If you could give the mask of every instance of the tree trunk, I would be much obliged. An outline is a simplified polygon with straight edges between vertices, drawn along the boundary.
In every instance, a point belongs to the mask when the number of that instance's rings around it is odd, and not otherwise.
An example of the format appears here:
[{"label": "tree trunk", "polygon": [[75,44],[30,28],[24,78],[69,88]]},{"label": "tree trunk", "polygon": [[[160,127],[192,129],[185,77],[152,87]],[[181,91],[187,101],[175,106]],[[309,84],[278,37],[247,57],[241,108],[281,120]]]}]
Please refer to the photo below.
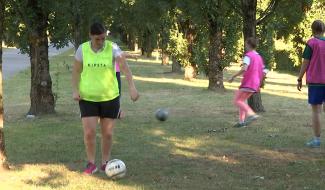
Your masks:
[{"label": "tree trunk", "polygon": [[121,35],[121,41],[125,44],[129,43],[128,42],[128,35],[125,30],[122,30]]},{"label": "tree trunk", "polygon": [[257,0],[242,0],[242,4],[243,20],[243,30],[244,40],[245,40],[250,37],[256,37],[256,14]]},{"label": "tree trunk", "polygon": [[4,111],[3,104],[3,98],[2,79],[2,51],[3,31],[4,14],[5,8],[5,4],[4,0],[0,0],[0,44],[1,42],[0,51],[0,171],[9,169],[9,167],[6,160],[5,141],[3,129],[3,115]]},{"label": "tree trunk", "polygon": [[142,42],[142,46],[144,53],[144,54],[147,58],[151,58],[152,57],[153,47],[152,35],[154,35],[149,30],[145,30],[147,31],[142,35],[144,35],[143,37],[144,41]]},{"label": "tree trunk", "polygon": [[197,68],[192,66],[193,65],[188,65],[190,66],[186,66],[184,69],[185,71],[184,75],[184,79],[187,80],[191,81],[191,80],[196,78],[197,76]]},{"label": "tree trunk", "polygon": [[208,75],[209,81],[208,89],[210,90],[217,91],[224,91],[223,76],[223,68],[220,61],[222,56],[222,46],[221,42],[222,38],[222,30],[221,28],[215,20],[221,18],[210,18],[209,21],[209,26],[210,24],[209,31],[209,39],[210,43],[209,52]]},{"label": "tree trunk", "polygon": [[128,44],[127,44],[129,49],[133,51],[135,51],[135,41],[136,43],[135,36],[132,34],[128,34]]},{"label": "tree trunk", "polygon": [[161,64],[164,65],[169,65],[169,57],[165,50],[163,49],[162,48],[162,53],[161,54],[162,60]]},{"label": "tree trunk", "polygon": [[47,24],[48,19],[45,11],[40,8],[35,2],[31,1],[29,5],[35,13],[35,19],[31,22],[33,22],[30,34],[29,35],[30,57],[31,67],[31,90],[30,92],[31,106],[28,114],[36,115],[53,113],[55,112],[54,107],[55,109],[54,97],[52,91],[52,82],[49,70],[48,47]]},{"label": "tree trunk", "polygon": [[188,33],[187,31],[186,37],[188,44],[188,52],[190,56],[189,59],[191,65],[186,67],[185,68],[185,80],[191,80],[196,78],[198,74],[198,71],[197,66],[194,60],[193,55],[193,51],[194,35],[194,31],[195,31],[192,24],[190,23],[189,22]]},{"label": "tree trunk", "polygon": [[135,39],[134,46],[134,51],[138,51],[139,49],[138,41],[139,40]]},{"label": "tree trunk", "polygon": [[265,112],[265,110],[262,104],[261,94],[258,92],[256,93],[254,93],[247,101],[250,106],[254,111],[255,112]]},{"label": "tree trunk", "polygon": [[[242,3],[243,23],[243,30],[244,40],[245,42],[247,38],[252,37],[256,37],[256,14],[257,0],[242,0],[241,3]],[[251,108],[256,112],[264,112],[265,110],[263,104],[262,106],[262,101],[260,92],[253,94],[248,100],[248,103]]]},{"label": "tree trunk", "polygon": [[257,92],[253,94],[248,100],[248,105],[256,112],[265,112],[265,109],[262,103],[261,94],[260,92]]},{"label": "tree trunk", "polygon": [[187,41],[188,47],[187,45],[188,58],[190,65],[191,66],[187,66],[184,68],[185,70],[184,76],[185,80],[191,80],[197,77],[198,73],[197,65],[196,64],[194,60],[193,53],[194,40],[196,33],[196,31],[193,23],[191,19],[187,19],[180,22],[181,30],[185,35],[185,37]]},{"label": "tree trunk", "polygon": [[147,50],[146,54],[145,54],[147,58],[151,58],[152,56],[153,51],[151,50]]},{"label": "tree trunk", "polygon": [[143,47],[141,47],[141,56],[144,56],[145,55],[145,51]]},{"label": "tree trunk", "polygon": [[181,69],[182,67],[180,63],[174,58],[172,58],[172,72],[177,73],[181,73]]},{"label": "tree trunk", "polygon": [[193,56],[193,52],[194,40],[196,34],[195,33],[195,28],[191,20],[192,19],[187,19],[183,24],[183,29],[185,32],[186,39],[188,44],[187,51],[188,49],[189,59],[190,63],[193,68],[196,68],[197,66],[193,60],[194,60]]}]

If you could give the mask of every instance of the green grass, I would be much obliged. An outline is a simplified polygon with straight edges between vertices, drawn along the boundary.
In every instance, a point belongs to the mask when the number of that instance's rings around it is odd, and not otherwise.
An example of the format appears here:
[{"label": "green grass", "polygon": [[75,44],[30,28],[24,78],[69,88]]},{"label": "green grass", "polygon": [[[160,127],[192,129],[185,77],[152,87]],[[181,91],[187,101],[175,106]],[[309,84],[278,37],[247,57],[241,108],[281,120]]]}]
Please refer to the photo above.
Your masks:
[{"label": "green grass", "polygon": [[[134,104],[129,98],[126,82],[123,77],[122,108],[126,113],[126,119],[118,121],[115,131],[112,158],[119,158],[126,163],[128,170],[126,177],[116,181],[108,180],[104,174],[98,173],[92,176],[83,176],[82,171],[85,164],[85,156],[82,130],[77,103],[73,101],[70,82],[73,56],[71,51],[51,59],[51,72],[53,83],[53,90],[58,97],[55,115],[42,116],[31,120],[24,117],[29,108],[29,99],[30,77],[29,71],[24,71],[4,82],[5,132],[7,152],[12,171],[7,173],[0,174],[0,189],[35,189],[100,190],[104,189],[133,190],[171,190],[182,189],[186,190],[225,189],[321,189],[325,187],[325,149],[308,149],[304,147],[305,141],[311,137],[310,120],[310,109],[306,102],[307,93],[305,88],[299,93],[295,86],[296,76],[271,72],[268,76],[267,83],[262,92],[263,104],[267,110],[258,121],[247,128],[241,129],[230,128],[237,121],[237,110],[232,104],[233,94],[239,83],[239,78],[231,84],[225,82],[226,92],[216,93],[207,90],[208,80],[202,76],[190,82],[182,80],[183,75],[169,73],[171,66],[162,66],[156,60],[140,59],[136,62],[129,61],[141,99]],[[155,110],[161,107],[169,108],[170,116],[166,122],[158,122],[154,117]],[[225,78],[239,69],[237,65],[232,65],[225,73]],[[98,130],[97,141],[99,150],[100,134]],[[99,164],[100,153],[98,150],[97,159]]]}]

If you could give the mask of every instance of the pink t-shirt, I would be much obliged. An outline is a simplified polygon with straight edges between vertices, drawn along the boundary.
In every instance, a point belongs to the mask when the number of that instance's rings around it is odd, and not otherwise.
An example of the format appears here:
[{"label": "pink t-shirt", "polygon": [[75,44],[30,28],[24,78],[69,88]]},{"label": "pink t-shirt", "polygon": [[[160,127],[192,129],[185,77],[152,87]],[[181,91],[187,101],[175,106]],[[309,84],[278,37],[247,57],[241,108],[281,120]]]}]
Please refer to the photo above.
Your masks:
[{"label": "pink t-shirt", "polygon": [[262,57],[255,51],[250,51],[246,53],[245,56],[248,56],[250,59],[250,63],[247,68],[243,75],[243,80],[242,78],[241,84],[239,88],[247,88],[251,89],[255,91],[259,91],[262,80],[264,76],[263,69],[264,69],[264,65]]},{"label": "pink t-shirt", "polygon": [[118,63],[116,61],[115,64],[115,70],[116,72],[120,72],[120,67]]},{"label": "pink t-shirt", "polygon": [[307,84],[310,83],[325,84],[325,41],[315,38],[311,38],[307,43],[310,47],[312,50],[312,55],[306,71],[306,80]]}]

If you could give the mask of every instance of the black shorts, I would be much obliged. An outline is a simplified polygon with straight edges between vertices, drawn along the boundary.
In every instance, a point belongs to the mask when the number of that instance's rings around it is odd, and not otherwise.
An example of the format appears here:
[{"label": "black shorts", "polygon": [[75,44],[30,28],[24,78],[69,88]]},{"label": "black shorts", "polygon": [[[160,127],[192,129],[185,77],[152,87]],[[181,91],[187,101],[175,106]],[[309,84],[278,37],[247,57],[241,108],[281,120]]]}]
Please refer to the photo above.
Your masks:
[{"label": "black shorts", "polygon": [[121,79],[120,72],[116,72],[116,76],[118,83],[119,93],[121,96]]},{"label": "black shorts", "polygon": [[101,102],[94,102],[90,101],[82,100],[79,101],[79,105],[81,114],[81,117],[86,117],[97,116],[101,118],[109,118],[116,119],[118,115],[120,107],[120,104],[119,97],[116,98],[112,100]]}]

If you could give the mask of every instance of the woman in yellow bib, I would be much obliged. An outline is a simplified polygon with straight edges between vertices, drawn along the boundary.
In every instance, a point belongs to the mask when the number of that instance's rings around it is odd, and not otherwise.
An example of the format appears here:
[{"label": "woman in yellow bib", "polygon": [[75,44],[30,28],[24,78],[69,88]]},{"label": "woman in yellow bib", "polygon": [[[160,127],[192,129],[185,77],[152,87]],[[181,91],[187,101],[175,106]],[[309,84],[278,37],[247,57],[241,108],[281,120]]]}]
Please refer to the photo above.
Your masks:
[{"label": "woman in yellow bib", "polygon": [[123,72],[126,77],[129,87],[130,98],[135,102],[139,97],[139,95],[133,81],[132,74],[126,62],[122,52],[116,44],[106,40],[106,28],[100,23],[93,23],[90,28],[90,38],[91,40],[80,45],[76,52],[75,57],[72,74],[73,99],[79,102],[84,134],[84,140],[88,162],[85,170],[84,171],[85,174],[92,174],[97,171],[97,167],[95,163],[96,141],[96,127],[99,120],[102,137],[101,141],[102,161],[100,169],[104,171],[107,163],[109,161],[112,144],[112,137],[116,119],[118,115],[120,107],[118,83],[116,77],[115,62],[119,63],[121,71]]}]

